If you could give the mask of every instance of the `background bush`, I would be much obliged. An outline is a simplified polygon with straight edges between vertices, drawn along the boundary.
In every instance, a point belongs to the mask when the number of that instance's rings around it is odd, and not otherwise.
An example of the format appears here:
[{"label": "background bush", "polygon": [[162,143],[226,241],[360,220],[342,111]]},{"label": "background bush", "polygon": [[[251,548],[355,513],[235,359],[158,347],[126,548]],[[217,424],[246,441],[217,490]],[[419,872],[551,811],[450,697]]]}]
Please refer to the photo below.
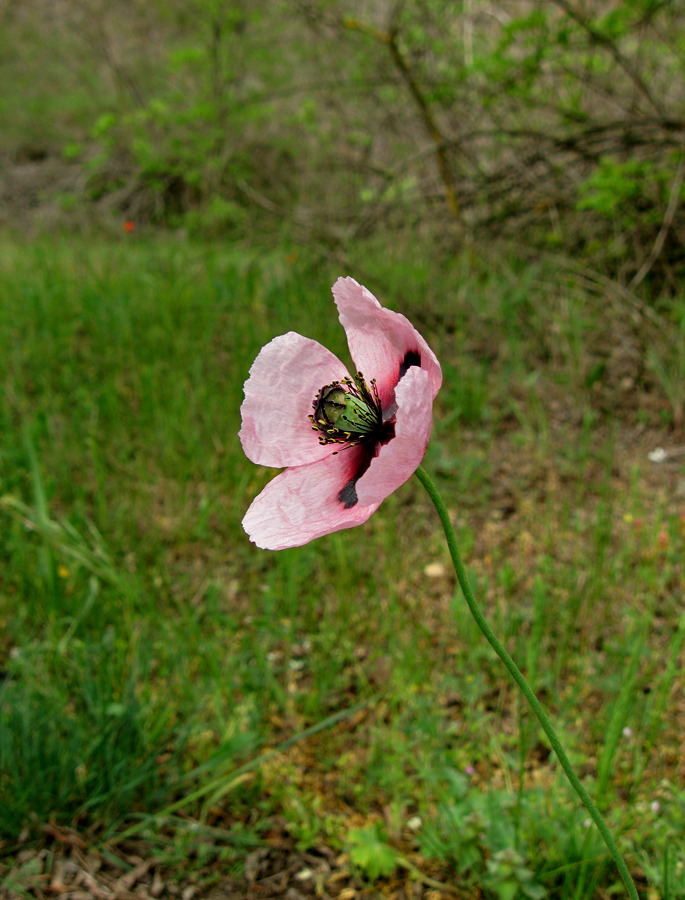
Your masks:
[{"label": "background bush", "polygon": [[635,287],[645,279],[674,291],[682,274],[685,215],[682,211],[685,127],[685,4],[680,0],[598,0],[590,4],[535,0],[384,2],[380,0],[112,0],[28,0],[1,7],[0,75],[11,86],[0,105],[0,149],[8,171],[1,191],[6,219],[46,220],[45,201],[50,198],[60,221],[90,222],[93,202],[104,215],[216,234],[254,235],[280,228],[293,237],[340,249],[377,230],[435,229],[452,246],[504,236],[539,249],[566,249]]}]

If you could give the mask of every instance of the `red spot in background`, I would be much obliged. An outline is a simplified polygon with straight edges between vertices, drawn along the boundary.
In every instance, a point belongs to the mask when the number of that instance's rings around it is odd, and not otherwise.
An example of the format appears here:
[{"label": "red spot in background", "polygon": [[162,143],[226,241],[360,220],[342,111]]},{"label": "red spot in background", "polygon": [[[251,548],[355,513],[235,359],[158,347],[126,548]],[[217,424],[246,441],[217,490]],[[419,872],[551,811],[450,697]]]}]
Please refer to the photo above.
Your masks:
[{"label": "red spot in background", "polygon": [[129,220],[129,221],[124,222],[123,227],[124,231],[127,233],[131,233],[135,230],[136,226],[134,222]]}]

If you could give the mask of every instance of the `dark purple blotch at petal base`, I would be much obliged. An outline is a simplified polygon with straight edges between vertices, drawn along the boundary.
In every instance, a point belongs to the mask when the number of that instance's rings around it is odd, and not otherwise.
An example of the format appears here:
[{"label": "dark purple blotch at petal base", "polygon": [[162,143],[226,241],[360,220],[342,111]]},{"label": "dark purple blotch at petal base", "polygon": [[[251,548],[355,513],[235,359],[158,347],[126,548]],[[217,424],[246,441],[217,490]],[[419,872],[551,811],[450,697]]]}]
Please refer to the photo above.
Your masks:
[{"label": "dark purple blotch at petal base", "polygon": [[353,475],[344,485],[338,494],[338,501],[342,504],[344,509],[350,509],[358,503],[358,498],[356,490],[356,485],[359,479],[366,473],[375,454],[377,445],[381,442],[377,441],[372,444],[365,444],[360,449],[361,451],[358,462]]},{"label": "dark purple blotch at petal base", "polygon": [[419,353],[415,351],[409,351],[405,356],[400,366],[399,372],[398,381],[404,376],[410,367],[415,366],[421,367],[421,357]]},{"label": "dark purple blotch at petal base", "polygon": [[358,503],[358,497],[356,491],[356,483],[358,479],[358,476],[348,481],[339,493],[338,499],[345,509],[350,509]]}]

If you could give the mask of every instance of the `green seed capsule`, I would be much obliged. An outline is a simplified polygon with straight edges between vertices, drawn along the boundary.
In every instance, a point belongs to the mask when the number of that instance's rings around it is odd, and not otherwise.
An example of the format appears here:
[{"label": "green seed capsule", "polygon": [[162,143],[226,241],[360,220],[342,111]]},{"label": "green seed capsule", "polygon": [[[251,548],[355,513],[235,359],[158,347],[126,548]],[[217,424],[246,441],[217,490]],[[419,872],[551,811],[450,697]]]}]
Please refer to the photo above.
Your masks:
[{"label": "green seed capsule", "polygon": [[322,413],[327,423],[335,425],[346,410],[346,394],[344,390],[338,386],[334,386],[319,400],[319,408],[318,412]]},{"label": "green seed capsule", "polygon": [[377,427],[377,418],[374,410],[365,402],[349,394],[345,394],[345,412],[339,416],[336,422],[336,426],[340,429],[354,433],[361,434],[369,433]]},{"label": "green seed capsule", "polygon": [[319,439],[320,443],[338,443],[351,445],[367,439],[379,432],[382,426],[382,412],[375,385],[372,381],[370,390],[362,374],[357,372],[354,379],[347,377],[338,382],[324,386],[318,393],[313,403],[314,414],[309,417],[315,429],[320,432]]}]

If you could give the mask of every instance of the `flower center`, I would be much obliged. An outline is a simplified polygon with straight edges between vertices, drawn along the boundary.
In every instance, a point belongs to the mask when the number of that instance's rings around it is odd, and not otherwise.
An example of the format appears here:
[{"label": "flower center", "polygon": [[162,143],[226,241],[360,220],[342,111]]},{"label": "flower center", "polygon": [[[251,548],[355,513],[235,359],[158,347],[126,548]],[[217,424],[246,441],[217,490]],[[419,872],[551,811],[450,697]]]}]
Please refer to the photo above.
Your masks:
[{"label": "flower center", "polygon": [[381,405],[374,378],[368,386],[362,373],[358,372],[353,379],[347,377],[338,382],[326,385],[319,390],[313,402],[314,414],[309,416],[313,429],[319,432],[319,440],[320,444],[337,443],[352,445],[381,435],[383,425]]}]

